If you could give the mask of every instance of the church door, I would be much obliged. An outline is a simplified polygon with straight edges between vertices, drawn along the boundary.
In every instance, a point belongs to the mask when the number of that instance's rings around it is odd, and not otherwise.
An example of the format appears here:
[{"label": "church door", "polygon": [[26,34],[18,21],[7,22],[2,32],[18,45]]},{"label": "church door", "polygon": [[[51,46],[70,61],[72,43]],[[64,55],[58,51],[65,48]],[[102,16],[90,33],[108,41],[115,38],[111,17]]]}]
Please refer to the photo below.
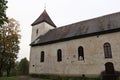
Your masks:
[{"label": "church door", "polygon": [[115,70],[114,72],[114,66],[112,62],[107,62],[105,65],[105,72],[108,74],[114,74]]}]

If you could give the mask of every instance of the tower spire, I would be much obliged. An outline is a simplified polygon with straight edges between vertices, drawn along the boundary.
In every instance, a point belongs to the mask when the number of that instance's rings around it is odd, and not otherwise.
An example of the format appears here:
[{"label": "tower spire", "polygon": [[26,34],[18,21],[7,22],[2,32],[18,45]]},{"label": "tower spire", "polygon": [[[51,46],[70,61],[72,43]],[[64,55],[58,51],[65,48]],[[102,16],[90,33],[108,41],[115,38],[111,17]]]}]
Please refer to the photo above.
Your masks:
[{"label": "tower spire", "polygon": [[33,26],[43,22],[46,22],[56,28],[56,26],[51,19],[47,13],[48,12],[44,9],[43,13],[31,24]]},{"label": "tower spire", "polygon": [[46,1],[44,4],[44,10],[46,10]]},{"label": "tower spire", "polygon": [[44,10],[46,10],[46,0],[44,0]]}]

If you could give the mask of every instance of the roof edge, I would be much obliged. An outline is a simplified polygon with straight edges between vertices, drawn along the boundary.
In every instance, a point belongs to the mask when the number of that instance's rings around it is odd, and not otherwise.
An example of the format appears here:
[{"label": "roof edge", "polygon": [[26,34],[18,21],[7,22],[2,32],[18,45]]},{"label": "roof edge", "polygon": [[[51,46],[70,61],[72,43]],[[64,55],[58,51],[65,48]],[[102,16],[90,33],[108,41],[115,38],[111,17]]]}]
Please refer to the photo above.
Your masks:
[{"label": "roof edge", "polygon": [[111,33],[118,32],[120,31],[120,28],[116,28],[116,29],[107,30],[98,32],[91,33],[77,36],[75,36],[67,38],[60,39],[58,40],[50,41],[42,43],[34,44],[30,44],[30,46],[40,46],[49,44],[53,44],[54,43],[67,41],[75,39],[83,38],[93,36],[105,34]]},{"label": "roof edge", "polygon": [[43,22],[45,22],[54,27],[57,28],[57,26],[55,25],[53,25],[48,22],[44,20],[43,21],[33,24],[30,25],[33,26],[39,24]]}]

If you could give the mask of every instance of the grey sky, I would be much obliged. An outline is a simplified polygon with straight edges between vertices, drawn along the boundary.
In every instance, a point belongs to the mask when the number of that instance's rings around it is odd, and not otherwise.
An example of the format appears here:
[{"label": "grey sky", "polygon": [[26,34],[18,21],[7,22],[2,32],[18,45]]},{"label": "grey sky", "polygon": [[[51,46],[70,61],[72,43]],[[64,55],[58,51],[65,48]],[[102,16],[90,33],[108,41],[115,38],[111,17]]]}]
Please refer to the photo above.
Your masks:
[{"label": "grey sky", "polygon": [[31,23],[35,21],[36,17],[37,19],[40,14],[41,14],[44,9],[44,5],[46,2],[46,9],[49,15],[53,21],[58,27],[60,26],[69,24],[74,23],[80,21],[89,19],[104,15],[113,13],[118,12],[120,11],[120,0],[8,0],[8,3],[7,16],[11,18],[11,17],[15,19],[20,22],[21,33],[20,33],[22,37],[21,39],[20,48],[21,48],[18,56],[18,60],[19,60],[24,57],[27,57],[29,59],[30,50],[29,43],[30,45],[31,36],[31,32],[32,26],[31,28]]}]

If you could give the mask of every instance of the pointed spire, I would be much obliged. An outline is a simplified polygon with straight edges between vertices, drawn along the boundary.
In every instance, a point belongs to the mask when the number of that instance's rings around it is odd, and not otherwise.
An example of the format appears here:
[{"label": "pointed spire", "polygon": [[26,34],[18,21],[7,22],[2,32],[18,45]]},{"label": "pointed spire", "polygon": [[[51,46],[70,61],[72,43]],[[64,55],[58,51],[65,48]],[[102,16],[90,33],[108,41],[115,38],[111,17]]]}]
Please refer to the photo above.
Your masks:
[{"label": "pointed spire", "polygon": [[46,10],[46,3],[44,3],[44,10]]},{"label": "pointed spire", "polygon": [[43,13],[38,17],[39,18],[35,20],[31,25],[33,26],[43,22],[46,22],[56,28],[56,26],[53,22],[49,16],[46,11],[46,9],[44,9]]}]

